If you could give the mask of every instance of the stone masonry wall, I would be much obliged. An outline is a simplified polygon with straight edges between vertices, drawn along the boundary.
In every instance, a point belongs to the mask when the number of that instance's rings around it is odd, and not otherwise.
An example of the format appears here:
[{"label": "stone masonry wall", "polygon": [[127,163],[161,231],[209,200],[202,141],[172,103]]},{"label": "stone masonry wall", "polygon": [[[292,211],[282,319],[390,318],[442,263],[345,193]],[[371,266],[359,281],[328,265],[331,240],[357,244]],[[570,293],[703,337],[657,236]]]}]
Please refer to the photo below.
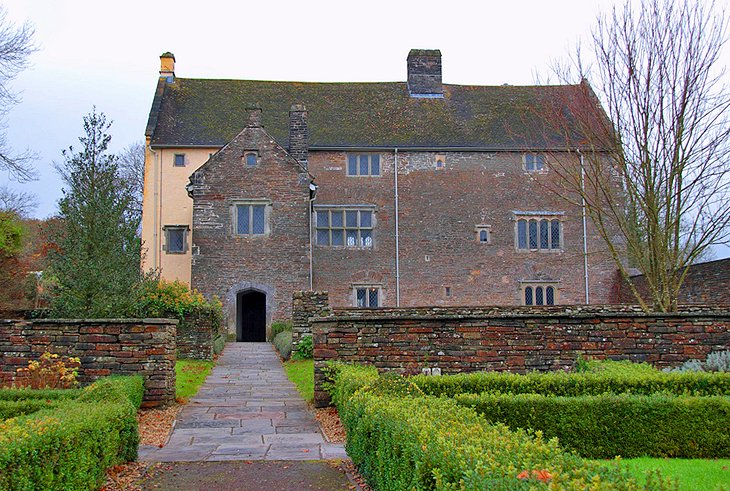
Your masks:
[{"label": "stone masonry wall", "polygon": [[[399,277],[401,307],[444,306],[522,305],[524,296],[522,287],[533,282],[548,282],[556,287],[556,303],[564,305],[585,303],[581,209],[569,203],[570,190],[563,190],[559,174],[550,170],[531,172],[525,171],[522,152],[439,152],[399,151],[397,157],[399,205]],[[379,287],[381,306],[396,307],[396,292],[394,178],[396,159],[394,152],[380,152],[380,177],[347,176],[347,152],[317,150],[309,152],[309,168],[319,187],[313,207],[374,206],[373,247],[360,248],[313,245],[313,290],[328,290],[331,306],[338,308],[354,306],[354,288],[360,285]],[[591,303],[605,304],[617,302],[617,268],[595,228],[589,220],[587,238]],[[517,213],[556,213],[562,228],[561,249],[545,250],[518,250],[516,241]],[[477,226],[488,227],[489,242],[478,242]],[[437,161],[443,162],[443,169],[436,168]]]},{"label": "stone masonry wall", "polygon": [[212,360],[215,352],[215,343],[218,338],[225,335],[222,325],[214,317],[210,312],[202,311],[204,312],[195,312],[186,316],[184,320],[179,323],[177,330],[177,358],[208,360]]},{"label": "stone masonry wall", "polygon": [[329,317],[314,319],[312,323],[315,366],[315,405],[320,407],[330,402],[322,387],[324,376],[322,370],[326,363],[331,360],[374,365],[382,370],[392,370],[413,375],[426,367],[439,367],[443,374],[485,370],[524,372],[534,370],[561,370],[572,366],[578,355],[594,358],[628,359],[638,362],[649,362],[658,367],[676,366],[689,359],[702,359],[711,351],[730,349],[730,309],[687,307],[680,312],[671,314],[645,313],[633,306],[572,307],[431,308],[382,309],[372,310],[338,309]]},{"label": "stone masonry wall", "polygon": [[175,395],[176,330],[177,320],[161,319],[127,320],[104,319],[100,320],[0,320],[0,384],[10,382],[18,367],[26,367],[30,359],[36,359],[45,352],[80,358],[79,381],[83,384],[89,383],[100,377],[111,375],[143,375],[145,387],[143,407],[151,407],[165,405],[174,401]]},{"label": "stone masonry wall", "polygon": [[292,308],[292,350],[296,350],[299,341],[303,336],[312,334],[311,323],[310,319],[314,317],[324,317],[329,315],[331,311],[329,305],[328,292],[324,291],[317,292],[313,291],[301,291],[293,293]]}]

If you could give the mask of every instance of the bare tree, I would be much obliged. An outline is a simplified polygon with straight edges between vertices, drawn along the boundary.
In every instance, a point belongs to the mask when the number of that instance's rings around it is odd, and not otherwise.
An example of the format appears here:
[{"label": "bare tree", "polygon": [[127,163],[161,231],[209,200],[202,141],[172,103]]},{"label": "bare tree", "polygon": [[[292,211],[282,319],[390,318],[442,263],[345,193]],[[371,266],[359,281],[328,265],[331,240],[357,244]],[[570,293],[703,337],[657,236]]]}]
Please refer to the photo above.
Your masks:
[{"label": "bare tree", "polygon": [[10,175],[19,181],[27,181],[35,179],[36,174],[32,164],[35,159],[35,155],[27,150],[21,153],[13,152],[8,144],[5,132],[7,126],[4,119],[11,107],[19,102],[17,94],[12,91],[9,84],[18,74],[28,66],[28,57],[37,50],[33,42],[34,30],[33,26],[27,22],[21,25],[17,26],[7,19],[5,7],[0,6],[0,168],[8,171]]},{"label": "bare tree", "polygon": [[[557,68],[558,76],[564,80],[578,76],[581,82],[569,99],[554,105],[553,121],[568,121],[559,130],[570,144],[572,157],[556,158],[553,167],[586,210],[606,244],[638,302],[647,310],[676,311],[678,294],[689,265],[705,254],[713,244],[727,243],[730,235],[730,93],[722,81],[724,70],[718,67],[721,51],[728,39],[728,21],[724,11],[718,10],[713,2],[704,4],[691,0],[642,0],[635,11],[630,2],[599,17],[591,37],[592,63],[587,69],[579,49],[570,64]],[[647,291],[643,295],[630,279],[629,264],[644,273]],[[592,77],[593,87],[586,81]]]},{"label": "bare tree", "polygon": [[38,204],[37,197],[32,193],[11,189],[6,186],[0,186],[0,212],[5,212],[12,213],[23,219],[29,218],[30,214],[37,208]]},{"label": "bare tree", "polygon": [[145,147],[144,143],[140,141],[131,144],[125,147],[118,155],[118,164],[121,178],[129,188],[132,194],[132,199],[130,205],[134,210],[137,215],[141,217],[144,179],[145,153]]}]

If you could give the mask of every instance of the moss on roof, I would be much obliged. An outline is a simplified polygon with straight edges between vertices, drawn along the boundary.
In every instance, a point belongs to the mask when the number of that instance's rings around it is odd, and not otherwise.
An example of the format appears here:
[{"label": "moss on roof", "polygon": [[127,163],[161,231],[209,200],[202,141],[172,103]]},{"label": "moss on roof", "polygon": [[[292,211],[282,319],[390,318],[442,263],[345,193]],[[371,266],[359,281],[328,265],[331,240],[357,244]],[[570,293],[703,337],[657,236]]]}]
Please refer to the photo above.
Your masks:
[{"label": "moss on roof", "polygon": [[288,112],[293,103],[304,103],[308,111],[310,147],[414,147],[443,148],[452,147],[503,149],[528,148],[563,148],[565,139],[545,130],[545,125],[534,114],[549,101],[567,100],[579,86],[474,86],[444,85],[444,98],[410,98],[405,82],[379,83],[318,83],[176,78],[174,82],[166,84],[157,111],[154,106],[149,121],[157,120],[146,129],[154,145],[179,145],[222,146],[232,139],[248,123],[245,108],[258,104],[262,109],[262,122],[267,131],[286,149],[288,142]]}]

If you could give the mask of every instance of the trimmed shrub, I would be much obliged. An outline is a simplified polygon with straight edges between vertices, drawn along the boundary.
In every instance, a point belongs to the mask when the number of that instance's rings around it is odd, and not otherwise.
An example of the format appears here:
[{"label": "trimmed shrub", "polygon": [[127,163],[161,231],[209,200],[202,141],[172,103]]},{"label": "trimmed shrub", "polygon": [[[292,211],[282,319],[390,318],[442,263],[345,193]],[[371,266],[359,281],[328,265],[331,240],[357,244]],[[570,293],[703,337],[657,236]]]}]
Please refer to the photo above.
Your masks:
[{"label": "trimmed shrub", "polygon": [[44,399],[36,398],[30,398],[32,399],[18,400],[0,400],[0,420],[3,420],[28,414],[44,409],[54,408],[60,404],[59,400]]},{"label": "trimmed shrub", "polygon": [[339,408],[343,403],[351,398],[356,391],[377,381],[379,377],[377,369],[371,366],[350,365],[340,362],[334,361],[327,363],[325,370],[325,380],[324,389],[328,392],[332,399],[333,404]]},{"label": "trimmed shrub", "polygon": [[283,332],[291,332],[293,328],[291,321],[281,322],[282,321],[271,322],[271,339],[273,339],[279,334]]},{"label": "trimmed shrub", "polygon": [[607,359],[605,360],[583,359],[580,355],[576,361],[575,370],[577,372],[601,373],[605,375],[653,375],[659,371],[649,363],[636,363],[629,360],[613,360]]},{"label": "trimmed shrub", "polygon": [[529,393],[569,397],[573,396],[627,393],[641,395],[647,395],[663,392],[679,395],[711,396],[718,395],[730,395],[730,373],[667,373],[656,371],[649,373],[636,374],[613,373],[609,370],[592,373],[567,373],[563,372],[531,373],[524,375],[502,372],[479,372],[438,377],[418,375],[410,379],[429,395],[452,397],[459,394],[468,393],[477,394],[485,392],[493,392],[519,394]]},{"label": "trimmed shrub", "polygon": [[116,377],[112,379],[102,379],[83,391],[78,400],[60,403],[56,408],[40,410],[30,415],[13,418],[0,422],[0,489],[13,491],[33,489],[54,490],[96,490],[103,482],[107,468],[136,458],[138,439],[135,402],[141,401],[142,389],[141,377]]},{"label": "trimmed shrub", "polygon": [[292,357],[292,358],[296,360],[313,359],[313,341],[311,335],[306,335],[301,338],[297,344],[297,348]]},{"label": "trimmed shrub", "polygon": [[338,405],[347,433],[347,452],[374,490],[526,490],[552,489],[575,490],[595,489],[608,490],[657,490],[670,489],[668,482],[651,482],[641,486],[616,464],[602,464],[583,460],[578,456],[562,452],[556,441],[544,441],[539,435],[531,436],[522,431],[513,432],[503,425],[491,425],[469,408],[460,407],[452,400],[429,397],[386,397],[363,389]]},{"label": "trimmed shrub", "polygon": [[46,399],[55,400],[76,399],[81,393],[83,389],[36,389],[20,388],[18,389],[0,389],[0,401],[11,401],[33,399]]},{"label": "trimmed shrub", "polygon": [[648,396],[626,395],[606,395],[571,397],[546,396],[534,394],[462,394],[454,398],[459,405],[473,408],[490,423],[503,423],[512,429],[529,429],[541,432],[548,439],[556,437],[564,448],[575,451],[583,457],[601,459],[612,458],[618,455],[629,458],[643,456],[697,458],[724,458],[730,456],[730,397],[692,397],[655,394]]},{"label": "trimmed shrub", "polygon": [[144,392],[144,384],[142,376],[110,376],[98,380],[93,384],[83,389],[77,401],[91,403],[109,401],[119,401],[128,400],[136,410],[141,406]]},{"label": "trimmed shrub", "polygon": [[284,331],[276,335],[273,340],[273,344],[283,359],[288,360],[290,357],[292,349],[292,335],[291,331]]}]

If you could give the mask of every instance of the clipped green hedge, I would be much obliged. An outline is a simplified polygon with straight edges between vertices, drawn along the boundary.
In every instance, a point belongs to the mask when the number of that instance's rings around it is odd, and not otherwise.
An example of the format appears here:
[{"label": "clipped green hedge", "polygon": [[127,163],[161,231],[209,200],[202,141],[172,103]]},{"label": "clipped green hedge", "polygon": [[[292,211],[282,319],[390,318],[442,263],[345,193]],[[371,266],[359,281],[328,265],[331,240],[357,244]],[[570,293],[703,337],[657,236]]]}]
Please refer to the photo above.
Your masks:
[{"label": "clipped green hedge", "polygon": [[669,373],[660,372],[634,373],[608,372],[571,373],[559,372],[518,374],[503,372],[480,372],[436,377],[419,375],[410,379],[415,383],[428,395],[453,397],[458,394],[492,392],[519,394],[529,393],[567,397],[611,393],[619,394],[624,393],[647,395],[663,392],[679,395],[709,396],[730,395],[730,373],[703,373],[699,372]]},{"label": "clipped green hedge", "polygon": [[0,490],[96,490],[103,482],[106,468],[135,459],[139,440],[136,417],[136,412],[143,393],[142,377],[115,377],[107,379],[102,379],[85,389],[77,400],[61,402],[56,408],[40,410],[32,414],[10,419],[0,422]]},{"label": "clipped green hedge", "polygon": [[60,400],[33,398],[28,399],[10,400],[0,400],[0,420],[3,420],[28,414],[44,409],[54,408],[60,404]]},{"label": "clipped green hedge", "polygon": [[9,401],[33,399],[59,400],[74,399],[78,397],[81,393],[81,389],[37,389],[21,388],[19,389],[0,389],[0,401]]},{"label": "clipped green hedge", "polygon": [[144,384],[142,376],[110,376],[98,380],[91,385],[83,389],[81,394],[77,399],[78,402],[82,402],[91,403],[109,401],[119,401],[128,400],[137,410],[141,405],[144,393]]},{"label": "clipped green hedge", "polygon": [[529,429],[541,431],[546,438],[558,438],[562,447],[575,451],[583,457],[603,459],[621,456],[626,458],[643,456],[697,458],[725,458],[730,456],[730,398],[721,396],[705,397],[676,396],[657,394],[648,396],[607,394],[595,396],[561,397],[532,394],[463,394],[455,397],[455,401],[460,405],[474,409],[490,423],[505,423],[511,429]]},{"label": "clipped green hedge", "polygon": [[[546,441],[522,432],[509,431],[504,425],[489,425],[472,410],[457,406],[452,400],[429,397],[385,397],[363,391],[355,394],[341,409],[341,415],[348,434],[347,452],[374,490],[477,490],[494,489],[513,490],[546,489],[580,490],[591,489],[614,490],[652,490],[669,489],[668,485],[654,482],[642,486],[616,465],[602,465],[561,451],[556,441]],[[540,471],[549,478],[545,482],[538,480],[535,474]]]}]

